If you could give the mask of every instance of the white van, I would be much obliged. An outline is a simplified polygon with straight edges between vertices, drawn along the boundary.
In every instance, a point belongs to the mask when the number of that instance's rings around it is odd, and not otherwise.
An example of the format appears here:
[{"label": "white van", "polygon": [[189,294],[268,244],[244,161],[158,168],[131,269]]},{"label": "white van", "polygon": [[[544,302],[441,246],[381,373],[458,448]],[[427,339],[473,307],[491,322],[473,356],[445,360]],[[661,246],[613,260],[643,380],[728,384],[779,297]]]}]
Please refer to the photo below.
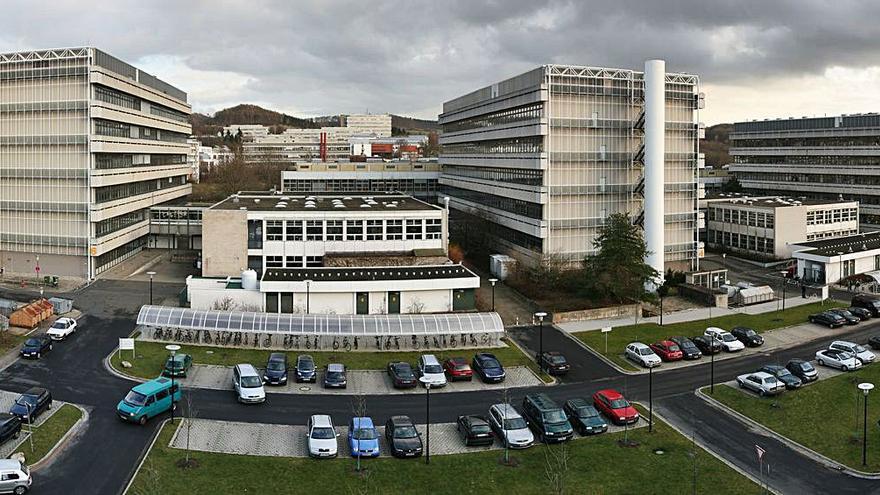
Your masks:
[{"label": "white van", "polygon": [[32,479],[28,467],[16,459],[0,459],[0,493],[5,494],[9,494],[22,495],[28,492],[32,483]]},{"label": "white van", "polygon": [[238,401],[242,403],[261,403],[266,400],[265,389],[264,391],[262,378],[253,365],[247,363],[235,365],[233,372],[233,385]]}]

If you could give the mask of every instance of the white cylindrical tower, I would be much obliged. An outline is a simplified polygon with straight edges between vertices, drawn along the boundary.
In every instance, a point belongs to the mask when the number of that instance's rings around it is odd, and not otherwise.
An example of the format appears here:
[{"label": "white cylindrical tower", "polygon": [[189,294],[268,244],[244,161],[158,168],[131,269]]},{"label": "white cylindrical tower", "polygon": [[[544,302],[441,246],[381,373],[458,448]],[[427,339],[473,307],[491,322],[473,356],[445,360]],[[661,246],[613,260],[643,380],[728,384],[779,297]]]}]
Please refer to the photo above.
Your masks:
[{"label": "white cylindrical tower", "polygon": [[644,81],[645,120],[644,127],[645,153],[645,177],[644,226],[647,248],[649,252],[646,262],[660,274],[654,288],[662,284],[665,273],[664,258],[665,230],[665,99],[665,60],[649,60],[645,62]]}]

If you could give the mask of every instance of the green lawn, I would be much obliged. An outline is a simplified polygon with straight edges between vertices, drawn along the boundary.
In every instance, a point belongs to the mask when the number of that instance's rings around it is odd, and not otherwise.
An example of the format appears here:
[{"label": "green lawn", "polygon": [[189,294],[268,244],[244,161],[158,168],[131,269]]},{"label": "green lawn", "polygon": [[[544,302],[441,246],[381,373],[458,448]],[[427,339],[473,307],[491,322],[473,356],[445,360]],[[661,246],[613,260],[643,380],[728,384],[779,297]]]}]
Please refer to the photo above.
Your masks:
[{"label": "green lawn", "polygon": [[[415,364],[421,352],[404,352],[318,351],[300,350],[302,351],[287,351],[292,362],[297,354],[311,354],[320,368],[331,362],[342,362],[351,370],[384,370],[390,361],[405,361]],[[136,357],[132,359],[131,351],[122,351],[121,359],[117,352],[112,355],[111,362],[115,369],[143,378],[154,378],[160,373],[168,354],[162,343],[136,341]],[[265,364],[271,351],[262,349],[243,349],[187,345],[183,344],[180,352],[192,354],[194,363],[200,364],[232,366],[239,363],[247,362],[259,367]],[[496,355],[505,366],[528,366],[535,372],[539,371],[537,365],[514,345],[508,347],[485,349]],[[454,356],[472,357],[478,350],[431,351],[441,360]],[[131,363],[133,367],[126,369],[120,365],[122,359]],[[550,377],[543,375],[545,382],[553,381]]]},{"label": "green lawn", "polygon": [[[655,421],[655,432],[649,435],[646,428],[629,431],[629,438],[640,444],[634,447],[621,447],[617,442],[624,433],[606,434],[566,444],[568,469],[548,468],[556,457],[544,445],[512,453],[517,467],[506,467],[499,463],[503,451],[482,451],[466,454],[434,456],[428,466],[422,460],[372,459],[363,461],[367,471],[366,480],[354,472],[355,460],[344,458],[320,461],[300,458],[260,457],[196,452],[192,454],[200,466],[183,470],[175,464],[184,457],[184,451],[167,447],[174,427],[166,426],[135,479],[130,494],[178,493],[219,495],[249,493],[291,493],[294,486],[296,493],[325,494],[383,494],[444,493],[489,495],[494,494],[539,494],[554,493],[547,481],[549,474],[563,474],[565,493],[585,494],[640,493],[663,494],[692,493],[695,461],[697,473],[696,493],[731,494],[759,494],[759,487],[701,449],[695,451],[690,441],[659,421]],[[554,445],[553,452],[560,454],[561,448]],[[654,454],[656,449],[663,449],[663,455]]]},{"label": "green lawn", "polygon": [[8,331],[3,331],[5,332],[0,332],[0,355],[4,354],[14,348],[18,347],[26,338],[23,336],[16,335]]},{"label": "green lawn", "polygon": [[[33,440],[33,451],[31,448],[31,444],[30,440],[25,440],[17,450],[23,452],[28,464],[34,464],[43,458],[73,426],[82,416],[82,412],[76,407],[69,404],[65,404],[39,427],[34,427]],[[26,425],[23,429],[27,429]]]},{"label": "green lawn", "polygon": [[858,371],[837,376],[814,383],[797,391],[787,391],[777,398],[758,398],[727,386],[715,386],[714,398],[773,430],[826,456],[853,468],[865,471],[880,472],[880,437],[878,427],[880,416],[880,403],[877,399],[875,390],[869,398],[868,409],[868,436],[867,467],[861,466],[863,405],[861,392],[856,388],[859,382],[869,382],[880,386],[880,364],[871,364]]},{"label": "green lawn", "polygon": [[680,335],[688,337],[702,334],[706,327],[715,326],[727,329],[737,326],[744,326],[752,328],[759,332],[804,323],[809,315],[833,307],[845,306],[845,304],[837,301],[827,301],[824,303],[818,302],[787,309],[778,313],[772,312],[755,315],[750,315],[745,313],[714,317],[710,320],[698,320],[661,326],[655,323],[647,323],[617,327],[608,335],[608,352],[605,353],[605,336],[598,330],[575,333],[574,335],[591,348],[625,369],[634,370],[639,369],[623,356],[625,346],[635,340],[648,344],[673,336]]}]

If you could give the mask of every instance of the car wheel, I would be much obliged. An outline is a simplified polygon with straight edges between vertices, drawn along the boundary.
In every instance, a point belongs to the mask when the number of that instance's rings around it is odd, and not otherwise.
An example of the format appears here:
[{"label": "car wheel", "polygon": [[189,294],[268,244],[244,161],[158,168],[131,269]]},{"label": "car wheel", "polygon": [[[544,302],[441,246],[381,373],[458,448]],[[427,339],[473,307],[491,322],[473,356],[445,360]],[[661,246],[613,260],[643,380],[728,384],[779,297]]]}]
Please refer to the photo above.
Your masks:
[{"label": "car wheel", "polygon": [[765,391],[762,389],[759,390],[759,395],[760,397],[764,397],[765,395]]},{"label": "car wheel", "polygon": [[27,492],[27,488],[23,486],[17,486],[12,492],[16,495],[23,495]]},{"label": "car wheel", "polygon": [[825,362],[821,359],[819,359],[818,362],[819,365],[824,366],[825,366]]},{"label": "car wheel", "polygon": [[743,381],[739,380],[737,380],[738,385],[742,388],[745,388],[745,385]]},{"label": "car wheel", "polygon": [[139,418],[138,423],[142,426],[144,426],[147,422],[147,417],[148,416],[144,415]]},{"label": "car wheel", "polygon": [[842,365],[841,368],[841,370],[845,372],[848,371],[849,371],[849,369],[847,365]]},{"label": "car wheel", "polygon": [[15,432],[12,436],[13,439],[15,439],[19,438],[20,434],[20,430],[19,432]]}]

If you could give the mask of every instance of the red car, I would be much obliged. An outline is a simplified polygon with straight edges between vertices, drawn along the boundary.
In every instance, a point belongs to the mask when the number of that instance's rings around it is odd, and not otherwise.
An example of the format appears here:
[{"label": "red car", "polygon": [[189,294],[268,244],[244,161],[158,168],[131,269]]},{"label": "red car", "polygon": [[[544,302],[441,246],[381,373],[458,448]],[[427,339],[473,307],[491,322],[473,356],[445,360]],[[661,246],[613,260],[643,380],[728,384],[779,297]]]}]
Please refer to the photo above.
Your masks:
[{"label": "red car", "polygon": [[620,393],[612,389],[605,389],[597,392],[593,395],[593,399],[595,407],[615,423],[619,425],[636,423],[639,418],[639,413]]},{"label": "red car", "polygon": [[443,364],[446,373],[450,381],[471,381],[473,376],[472,368],[466,359],[462,357],[454,357],[445,360]]},{"label": "red car", "polygon": [[680,360],[683,358],[683,354],[679,346],[674,342],[667,340],[663,340],[649,346],[662,360],[667,362]]}]

